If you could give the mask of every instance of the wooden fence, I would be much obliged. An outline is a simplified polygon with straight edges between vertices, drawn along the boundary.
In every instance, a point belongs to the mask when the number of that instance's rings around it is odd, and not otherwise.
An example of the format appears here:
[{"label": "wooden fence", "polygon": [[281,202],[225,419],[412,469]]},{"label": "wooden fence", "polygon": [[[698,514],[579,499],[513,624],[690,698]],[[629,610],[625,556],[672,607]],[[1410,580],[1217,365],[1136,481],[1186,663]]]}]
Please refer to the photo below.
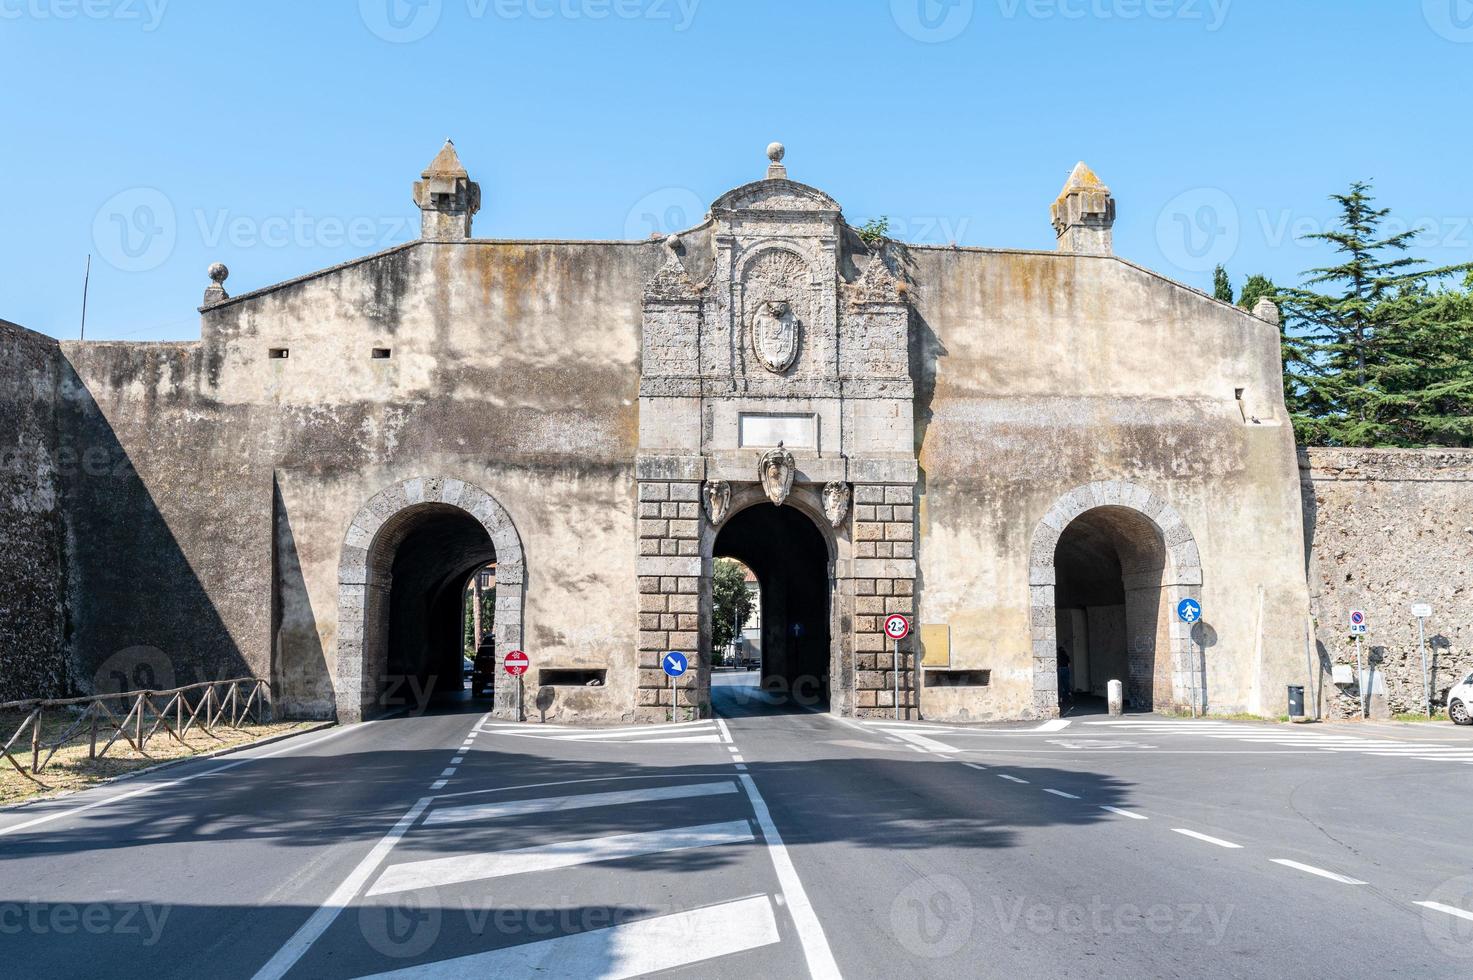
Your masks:
[{"label": "wooden fence", "polygon": [[[218,741],[224,741],[214,732],[221,724],[238,730],[249,718],[262,725],[271,717],[270,682],[255,677],[196,684],[164,691],[140,691],[67,699],[22,701],[0,704],[0,714],[21,713],[25,716],[0,752],[22,775],[43,786],[39,777],[58,751],[69,744],[88,744],[88,760],[102,759],[120,738],[146,759],[148,741],[161,733],[182,743],[193,728]],[[48,715],[70,717],[72,722],[57,737],[46,737],[44,730]],[[106,742],[99,748],[99,738],[106,736]],[[29,754],[29,768],[22,760]]]}]

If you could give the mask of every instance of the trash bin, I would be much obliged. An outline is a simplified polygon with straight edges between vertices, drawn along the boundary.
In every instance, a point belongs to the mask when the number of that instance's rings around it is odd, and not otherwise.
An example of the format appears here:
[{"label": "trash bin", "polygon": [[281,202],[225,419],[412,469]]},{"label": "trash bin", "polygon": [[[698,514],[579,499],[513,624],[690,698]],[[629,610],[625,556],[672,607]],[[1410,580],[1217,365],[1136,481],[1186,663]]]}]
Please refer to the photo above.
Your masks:
[{"label": "trash bin", "polygon": [[1291,718],[1304,717],[1304,694],[1305,690],[1304,686],[1296,686],[1290,685],[1288,689],[1288,713]]}]

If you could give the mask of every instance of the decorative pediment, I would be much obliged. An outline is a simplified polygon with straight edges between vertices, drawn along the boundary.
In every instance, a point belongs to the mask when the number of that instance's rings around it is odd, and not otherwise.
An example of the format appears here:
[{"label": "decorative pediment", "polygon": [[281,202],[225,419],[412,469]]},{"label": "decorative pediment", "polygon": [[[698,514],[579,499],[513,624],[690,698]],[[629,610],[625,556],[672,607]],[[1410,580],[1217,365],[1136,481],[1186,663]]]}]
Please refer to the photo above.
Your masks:
[{"label": "decorative pediment", "polygon": [[861,276],[850,286],[848,292],[852,302],[876,302],[893,303],[901,301],[898,281],[890,270],[882,246],[872,257]]},{"label": "decorative pediment", "polygon": [[820,190],[795,181],[784,179],[766,179],[744,185],[725,194],[712,205],[712,212],[754,211],[775,212],[815,212],[837,215],[841,209],[835,200]]}]

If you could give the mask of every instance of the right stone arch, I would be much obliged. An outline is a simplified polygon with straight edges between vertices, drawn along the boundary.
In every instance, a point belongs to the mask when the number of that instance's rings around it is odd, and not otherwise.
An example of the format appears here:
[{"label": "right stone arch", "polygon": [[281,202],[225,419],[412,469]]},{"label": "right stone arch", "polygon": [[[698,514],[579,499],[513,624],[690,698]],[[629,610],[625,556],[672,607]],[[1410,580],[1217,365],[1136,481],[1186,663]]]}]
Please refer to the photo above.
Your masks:
[{"label": "right stone arch", "polygon": [[[1039,522],[1032,535],[1029,563],[1030,618],[1034,667],[1033,709],[1040,718],[1059,716],[1058,673],[1057,576],[1056,557],[1062,536],[1077,519],[1091,514],[1139,529],[1138,547],[1125,549],[1120,558],[1124,588],[1149,584],[1159,590],[1159,607],[1164,620],[1158,634],[1165,641],[1165,651],[1158,643],[1152,654],[1169,677],[1169,691],[1157,692],[1152,699],[1158,709],[1169,696],[1170,706],[1179,709],[1205,706],[1205,683],[1192,653],[1190,628],[1175,616],[1175,607],[1183,598],[1201,599],[1202,571],[1199,547],[1181,515],[1164,499],[1147,488],[1125,481],[1101,481],[1075,488],[1059,498]],[[1142,681],[1133,671],[1132,687],[1138,691]],[[1146,533],[1155,541],[1139,540]]]}]

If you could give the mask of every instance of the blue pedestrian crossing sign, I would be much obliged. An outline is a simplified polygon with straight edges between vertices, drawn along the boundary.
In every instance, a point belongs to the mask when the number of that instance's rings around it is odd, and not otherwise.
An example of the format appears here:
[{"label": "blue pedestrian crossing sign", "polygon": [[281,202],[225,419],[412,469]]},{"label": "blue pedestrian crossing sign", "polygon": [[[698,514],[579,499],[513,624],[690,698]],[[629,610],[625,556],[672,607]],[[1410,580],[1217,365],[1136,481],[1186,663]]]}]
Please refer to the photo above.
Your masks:
[{"label": "blue pedestrian crossing sign", "polygon": [[668,652],[661,663],[666,674],[673,678],[683,676],[688,671],[688,660],[685,654],[678,652]]},{"label": "blue pedestrian crossing sign", "polygon": [[1199,602],[1190,598],[1182,600],[1178,605],[1177,612],[1180,619],[1187,624],[1194,624],[1200,620],[1202,615],[1202,608]]}]

